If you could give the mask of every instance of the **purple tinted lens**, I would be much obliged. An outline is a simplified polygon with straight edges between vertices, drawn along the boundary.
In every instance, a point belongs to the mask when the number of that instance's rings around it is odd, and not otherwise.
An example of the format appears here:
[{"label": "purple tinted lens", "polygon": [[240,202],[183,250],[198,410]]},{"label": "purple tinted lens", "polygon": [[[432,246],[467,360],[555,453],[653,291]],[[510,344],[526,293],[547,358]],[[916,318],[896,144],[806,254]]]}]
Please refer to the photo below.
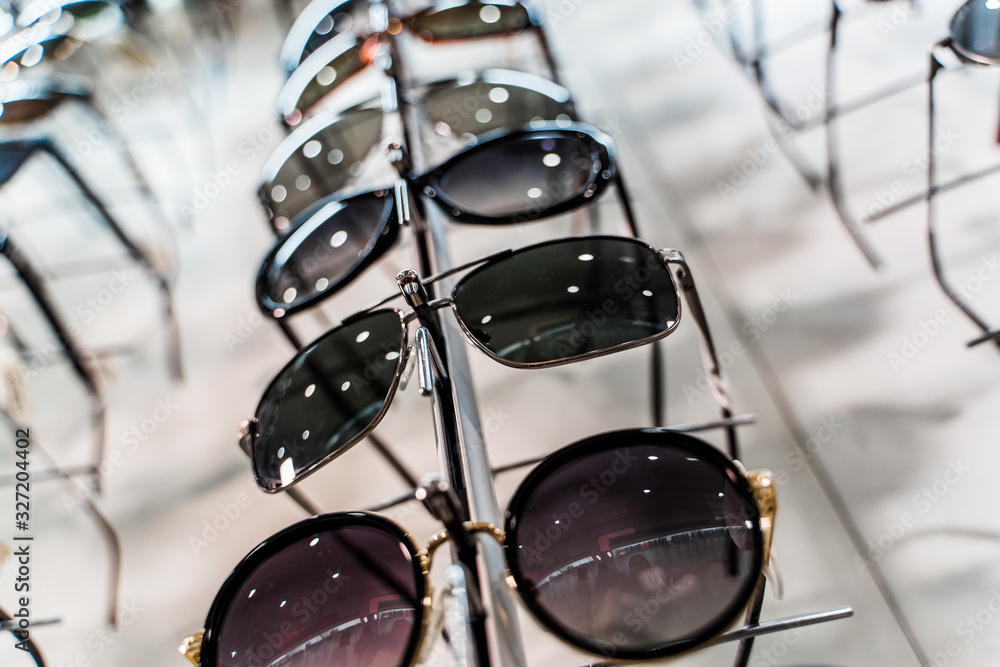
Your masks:
[{"label": "purple tinted lens", "polygon": [[419,630],[420,611],[414,563],[409,551],[396,535],[375,526],[349,525],[304,536],[261,563],[239,586],[219,626],[215,664],[219,667],[256,667],[403,666],[413,643],[414,633]]},{"label": "purple tinted lens", "polygon": [[526,483],[528,494],[514,499],[514,542],[507,541],[520,591],[545,621],[580,646],[607,655],[634,657],[645,652],[673,653],[722,629],[746,602],[759,573],[759,513],[748,492],[735,483],[736,471],[720,464],[721,454],[708,460],[689,447],[642,443],[627,447],[599,447],[539,471],[540,477]]}]

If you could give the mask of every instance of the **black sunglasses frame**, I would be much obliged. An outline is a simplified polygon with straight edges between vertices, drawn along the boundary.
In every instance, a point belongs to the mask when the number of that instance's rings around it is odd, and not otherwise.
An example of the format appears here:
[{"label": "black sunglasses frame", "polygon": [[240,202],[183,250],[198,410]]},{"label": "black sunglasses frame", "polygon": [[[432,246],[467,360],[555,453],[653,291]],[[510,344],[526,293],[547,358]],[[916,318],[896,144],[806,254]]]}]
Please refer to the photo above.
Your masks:
[{"label": "black sunglasses frame", "polygon": [[[695,649],[717,637],[738,618],[742,609],[759,610],[764,588],[760,581],[769,557],[776,508],[775,489],[770,473],[763,471],[749,473],[710,444],[675,430],[657,428],[624,430],[595,435],[562,448],[543,459],[519,485],[508,504],[502,533],[493,526],[464,525],[450,526],[430,539],[427,547],[421,551],[412,535],[398,524],[384,516],[368,512],[332,513],[309,518],[279,532],[254,548],[229,575],[211,605],[200,642],[193,636],[181,649],[199,667],[217,667],[214,657],[218,650],[218,632],[229,606],[245,580],[266,560],[287,547],[322,530],[348,525],[368,526],[384,530],[398,539],[410,556],[416,582],[415,621],[402,666],[412,665],[427,637],[433,592],[428,581],[435,550],[451,537],[450,531],[491,533],[502,543],[506,563],[514,580],[518,597],[539,622],[553,635],[580,649],[619,660],[644,660],[664,657]],[[566,631],[559,621],[541,607],[530,594],[530,582],[519,569],[518,559],[511,554],[512,544],[517,544],[518,518],[524,515],[530,497],[538,485],[567,464],[595,452],[614,450],[641,444],[686,449],[694,456],[718,468],[733,482],[740,497],[742,516],[750,525],[754,558],[749,570],[762,574],[746,580],[738,595],[717,621],[695,636],[671,643],[650,651],[623,651],[607,644]]]}]

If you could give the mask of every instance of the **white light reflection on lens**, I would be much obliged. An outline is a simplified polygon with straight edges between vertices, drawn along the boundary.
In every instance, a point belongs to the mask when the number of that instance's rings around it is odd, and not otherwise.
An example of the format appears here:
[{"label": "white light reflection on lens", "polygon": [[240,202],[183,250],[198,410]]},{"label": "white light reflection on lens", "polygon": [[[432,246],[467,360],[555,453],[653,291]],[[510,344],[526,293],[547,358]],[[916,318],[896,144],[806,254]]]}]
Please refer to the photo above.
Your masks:
[{"label": "white light reflection on lens", "polygon": [[252,589],[249,594],[248,597],[248,599],[253,597],[256,592],[256,589]]},{"label": "white light reflection on lens", "polygon": [[481,321],[482,324],[487,324],[492,320],[492,316],[490,315],[486,315]]},{"label": "white light reflection on lens", "polygon": [[341,386],[341,392],[345,392],[349,389],[351,385],[350,381],[345,381]]},{"label": "white light reflection on lens", "polygon": [[644,290],[642,293],[643,295],[647,297],[651,297],[653,296],[653,292],[649,290]]},{"label": "white light reflection on lens", "polygon": [[572,294],[578,293],[581,289],[577,286],[570,286],[566,291]]},{"label": "white light reflection on lens", "polygon": [[588,253],[589,254],[582,254],[577,258],[581,261],[588,262],[593,260],[594,256],[593,255]]},{"label": "white light reflection on lens", "polygon": [[305,430],[302,434],[302,439],[307,441],[310,436],[310,432],[309,430]]},{"label": "white light reflection on lens", "polygon": [[296,178],[295,184],[296,188],[300,191],[304,191],[308,189],[311,184],[311,180],[309,176],[301,175]]},{"label": "white light reflection on lens", "polygon": [[543,191],[539,188],[535,187],[528,190],[527,194],[529,198],[534,199],[541,197]]},{"label": "white light reflection on lens", "polygon": [[543,164],[548,167],[555,167],[561,165],[561,158],[558,154],[554,153],[547,153],[543,158]]},{"label": "white light reflection on lens", "polygon": [[346,242],[348,238],[348,232],[341,230],[332,235],[330,241],[330,245],[335,248],[339,248]]},{"label": "white light reflection on lens", "polygon": [[344,157],[344,153],[338,149],[332,149],[327,155],[327,160],[330,164],[334,165],[338,164],[343,161]]},{"label": "white light reflection on lens", "polygon": [[489,23],[490,24],[495,23],[501,19],[501,12],[499,8],[493,5],[485,5],[479,12],[480,19],[485,23]]},{"label": "white light reflection on lens", "polygon": [[285,451],[285,447],[280,447],[277,453],[277,456],[279,459],[284,457]]},{"label": "white light reflection on lens", "polygon": [[645,489],[643,490],[644,494],[649,494],[650,492],[650,490],[649,489]]},{"label": "white light reflection on lens", "polygon": [[328,66],[319,71],[316,77],[316,81],[322,86],[328,86],[334,82],[337,76],[335,68]]},{"label": "white light reflection on lens", "polygon": [[329,285],[329,281],[325,278],[320,278],[316,283],[315,287],[317,291],[321,292],[327,289]]},{"label": "white light reflection on lens", "polygon": [[320,538],[316,537],[310,542],[309,546],[312,547],[319,543],[319,539]]},{"label": "white light reflection on lens", "polygon": [[389,361],[393,361],[399,358],[401,353],[393,351],[386,354],[385,359]]},{"label": "white light reflection on lens", "polygon": [[509,92],[505,88],[498,87],[491,89],[488,95],[490,100],[495,103],[500,104],[505,103],[509,98]]},{"label": "white light reflection on lens", "polygon": [[489,122],[492,120],[493,116],[492,112],[488,109],[482,108],[475,113],[475,117],[478,122],[484,124]]},{"label": "white light reflection on lens", "polygon": [[304,394],[307,398],[312,396],[315,392],[316,388],[316,384],[310,384],[306,389]]},{"label": "white light reflection on lens", "polygon": [[987,0],[984,7],[988,10],[993,10],[1000,9],[1000,0]]},{"label": "white light reflection on lens", "polygon": [[283,300],[288,304],[292,303],[295,299],[297,295],[297,290],[294,288],[288,288],[283,295]]},{"label": "white light reflection on lens", "polygon": [[365,331],[361,333],[356,337],[356,342],[361,343],[368,339],[370,335],[370,331]]},{"label": "white light reflection on lens", "polygon": [[276,202],[283,202],[287,195],[287,191],[285,187],[280,185],[273,187],[271,193],[271,198]]},{"label": "white light reflection on lens", "polygon": [[294,480],[295,476],[294,464],[292,458],[286,458],[281,464],[279,470],[280,478],[282,486],[287,486]]},{"label": "white light reflection on lens", "polygon": [[658,457],[654,455],[650,455],[647,460],[654,461],[658,460]]},{"label": "white light reflection on lens", "polygon": [[303,150],[303,154],[308,158],[314,158],[322,151],[322,144],[317,140],[311,140],[304,145]]}]

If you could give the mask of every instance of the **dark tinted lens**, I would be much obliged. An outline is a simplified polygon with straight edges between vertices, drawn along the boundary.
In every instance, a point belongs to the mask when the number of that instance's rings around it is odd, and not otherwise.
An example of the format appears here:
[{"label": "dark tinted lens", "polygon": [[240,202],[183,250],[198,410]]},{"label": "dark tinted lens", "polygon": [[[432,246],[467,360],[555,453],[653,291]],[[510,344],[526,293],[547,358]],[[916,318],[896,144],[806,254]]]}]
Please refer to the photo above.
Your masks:
[{"label": "dark tinted lens", "polygon": [[0,124],[13,124],[30,122],[46,116],[67,98],[61,96],[55,96],[39,99],[24,99],[6,102],[2,104],[2,113],[0,113]]},{"label": "dark tinted lens", "polygon": [[528,364],[569,359],[650,337],[668,330],[678,318],[677,296],[670,273],[656,252],[638,242],[597,237],[573,239],[525,249],[490,264],[464,278],[455,290],[455,306],[459,317],[472,336],[492,353],[509,362]]},{"label": "dark tinted lens", "polygon": [[458,156],[443,166],[435,184],[436,191],[447,204],[460,212],[485,217],[502,218],[501,222],[509,222],[508,217],[526,221],[544,217],[553,208],[584,195],[603,168],[592,139],[575,133],[539,132],[484,143]]},{"label": "dark tinted lens", "polygon": [[378,526],[347,525],[303,536],[265,560],[237,588],[219,626],[215,659],[217,667],[323,667],[337,665],[398,667],[403,665],[414,644],[414,633],[420,630],[420,592],[413,558],[400,537]]},{"label": "dark tinted lens", "polygon": [[343,189],[351,180],[361,174],[366,157],[381,139],[383,114],[381,110],[357,110],[342,117],[308,137],[296,137],[296,148],[280,167],[263,189],[274,217],[283,219],[284,226],[276,222],[278,230],[286,228],[291,220],[312,204]]},{"label": "dark tinted lens", "polygon": [[[330,56],[320,69],[311,69],[317,73],[306,82],[302,83],[302,89],[294,103],[294,108],[303,115],[315,104],[342,83],[365,68],[371,61],[371,47],[367,47],[365,42],[353,42],[341,52],[336,45],[343,46],[343,41],[331,41],[312,55],[323,60],[327,54],[327,50],[330,46]],[[303,63],[302,67],[308,68],[312,64],[311,57],[308,63]]]},{"label": "dark tinted lens", "polygon": [[359,434],[377,418],[392,390],[402,351],[405,330],[398,314],[393,311],[379,311],[333,330],[299,353],[293,362],[280,373],[269,388],[257,410],[259,436],[254,443],[253,460],[256,476],[261,487],[272,491],[287,485],[300,475],[326,459],[339,455],[355,442]]},{"label": "dark tinted lens", "polygon": [[468,2],[455,7],[439,10],[432,8],[419,12],[410,19],[411,28],[423,39],[430,41],[473,38],[517,33],[530,26],[530,18],[526,9],[519,3],[490,3]]},{"label": "dark tinted lens", "polygon": [[335,289],[370,255],[393,215],[393,197],[368,194],[341,201],[328,202],[278,244],[265,261],[258,279],[258,298],[261,306],[270,311],[278,309],[291,310],[303,307],[324,297]]},{"label": "dark tinted lens", "polygon": [[427,121],[438,135],[462,137],[466,135],[478,136],[494,130],[519,128],[533,121],[545,120],[554,121],[561,117],[568,120],[573,116],[572,103],[567,99],[557,100],[541,91],[509,84],[496,84],[483,81],[473,83],[439,88],[428,93],[422,101],[422,107],[427,117]]},{"label": "dark tinted lens", "polygon": [[957,48],[968,57],[983,63],[1000,63],[1000,4],[993,0],[969,0],[958,11],[951,23],[951,34]]},{"label": "dark tinted lens", "polygon": [[760,571],[759,512],[747,489],[739,483],[736,471],[717,460],[722,455],[704,456],[709,446],[700,442],[695,450],[684,445],[684,439],[673,445],[668,438],[636,437],[624,447],[616,437],[606,437],[580,452],[557,456],[529,478],[512,503],[513,521],[509,516],[507,549],[520,591],[539,614],[563,634],[589,650],[619,657],[634,657],[645,652],[682,650],[684,640],[703,641],[729,623],[746,602]]}]

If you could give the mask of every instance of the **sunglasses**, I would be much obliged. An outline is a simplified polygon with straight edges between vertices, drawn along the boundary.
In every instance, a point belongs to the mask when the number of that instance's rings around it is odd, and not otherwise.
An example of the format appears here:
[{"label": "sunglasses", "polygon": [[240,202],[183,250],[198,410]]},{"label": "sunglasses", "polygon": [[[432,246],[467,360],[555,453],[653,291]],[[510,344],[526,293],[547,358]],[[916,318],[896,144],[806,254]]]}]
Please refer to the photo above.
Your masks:
[{"label": "sunglasses", "polygon": [[[401,290],[421,289],[455,273],[472,269],[456,283],[449,297],[427,302],[429,309],[451,308],[468,339],[494,361],[513,368],[544,368],[580,361],[644,345],[669,335],[677,327],[681,314],[679,294],[683,290],[712,362],[708,376],[718,383],[724,416],[730,416],[711,340],[698,295],[684,259],[677,251],[659,251],[638,240],[610,235],[563,239],[505,251],[419,282],[414,275]],[[408,325],[418,314],[383,307],[398,294],[345,319],[343,323],[299,351],[268,386],[240,442],[250,456],[258,487],[273,494],[309,475],[359,442],[383,419],[403,377],[410,352]],[[679,265],[680,290],[669,265]]]},{"label": "sunglasses", "polygon": [[[399,177],[386,155],[380,155],[376,165],[371,154],[382,147],[387,115],[397,108],[390,94],[387,101],[369,102],[340,113],[324,112],[299,125],[278,147],[265,164],[258,194],[274,231],[279,234],[288,233],[293,220],[322,198],[337,194],[349,187],[357,187],[360,180],[390,185]],[[488,70],[474,77],[448,80],[411,89],[406,94],[417,103],[427,135],[434,139],[425,147],[439,154],[449,151],[453,155],[488,133],[519,128],[531,124],[544,124],[544,120],[567,122],[576,116],[568,90],[539,77],[506,70]],[[432,163],[445,161],[429,156]]]},{"label": "sunglasses", "polygon": [[[384,63],[392,62],[391,73],[399,84],[403,79],[398,58],[387,60],[383,57],[395,52],[391,38],[401,30],[402,25],[411,23],[391,19],[388,23],[388,31],[364,35],[345,32],[329,39],[301,61],[292,72],[278,96],[277,113],[287,127],[294,127],[320,110],[320,102],[334,90],[363,71],[378,60]],[[430,26],[432,17],[486,13],[505,7],[514,12],[520,3],[507,4],[468,2],[429,14],[419,13],[413,20],[423,17]],[[544,33],[539,26],[536,30],[551,66],[551,59]],[[493,25],[505,25],[499,19]],[[373,7],[382,7],[381,3],[374,3]],[[420,34],[430,34],[425,28]],[[477,18],[478,23],[484,22]]]},{"label": "sunglasses", "polygon": [[282,47],[280,61],[287,72],[292,73],[313,53],[333,38],[342,34],[362,34],[368,31],[378,31],[382,25],[390,34],[398,34],[405,27],[422,40],[431,43],[516,35],[528,29],[539,29],[541,23],[538,14],[523,3],[512,0],[498,0],[491,2],[446,1],[436,3],[402,20],[388,17],[384,3],[365,0],[315,0],[303,9],[293,24]]},{"label": "sunglasses", "polygon": [[333,197],[317,202],[293,223],[294,231],[277,243],[264,260],[255,283],[258,304],[264,312],[278,319],[312,307],[347,284],[393,247],[400,235],[400,226],[410,221],[410,188],[436,204],[454,222],[487,225],[520,223],[542,219],[576,209],[600,196],[612,183],[616,185],[633,235],[637,235],[635,222],[625,196],[611,138],[584,123],[546,122],[543,127],[489,135],[438,167],[391,190],[378,190],[343,199]]},{"label": "sunglasses", "polygon": [[[776,504],[772,475],[765,471],[749,473],[706,442],[667,428],[612,432],[588,438],[550,455],[521,482],[507,508],[503,532],[488,524],[466,524],[458,530],[492,535],[501,542],[516,592],[532,615],[554,635],[584,651],[620,660],[658,658],[694,649],[722,633],[764,587],[757,585],[768,562]],[[429,579],[434,553],[457,529],[438,533],[422,551],[403,528],[378,514],[355,512],[320,515],[285,529],[254,549],[226,580],[211,606],[203,635],[190,638],[184,647],[193,663],[202,667],[232,667],[254,663],[295,667],[316,664],[415,665],[427,640],[433,594]]]}]

